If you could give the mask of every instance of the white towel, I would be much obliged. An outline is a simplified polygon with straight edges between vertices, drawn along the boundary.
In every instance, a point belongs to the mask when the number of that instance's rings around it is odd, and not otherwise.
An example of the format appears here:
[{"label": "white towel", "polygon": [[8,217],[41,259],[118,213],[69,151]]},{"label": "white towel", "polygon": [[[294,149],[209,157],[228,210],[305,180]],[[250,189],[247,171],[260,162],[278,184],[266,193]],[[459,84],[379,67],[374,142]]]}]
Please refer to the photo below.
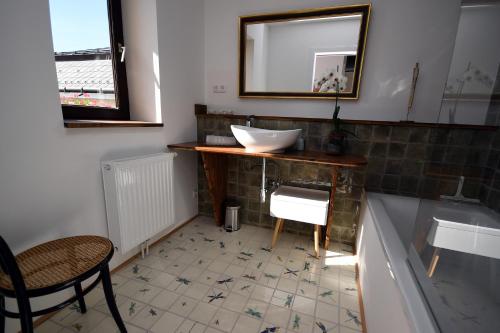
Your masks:
[{"label": "white towel", "polygon": [[236,140],[234,137],[222,136],[211,135],[207,135],[206,138],[206,144],[209,145],[237,145]]}]

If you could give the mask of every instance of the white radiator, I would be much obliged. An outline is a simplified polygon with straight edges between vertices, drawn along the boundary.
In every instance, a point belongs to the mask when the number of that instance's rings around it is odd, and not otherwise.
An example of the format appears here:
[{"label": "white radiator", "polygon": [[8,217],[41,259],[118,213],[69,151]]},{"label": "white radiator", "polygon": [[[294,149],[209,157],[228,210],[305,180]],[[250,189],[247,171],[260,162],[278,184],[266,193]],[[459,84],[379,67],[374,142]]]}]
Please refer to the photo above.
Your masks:
[{"label": "white radiator", "polygon": [[114,244],[122,254],[145,242],[152,237],[174,223],[173,164],[175,153],[162,153],[159,154],[102,162],[102,168],[109,237]]}]

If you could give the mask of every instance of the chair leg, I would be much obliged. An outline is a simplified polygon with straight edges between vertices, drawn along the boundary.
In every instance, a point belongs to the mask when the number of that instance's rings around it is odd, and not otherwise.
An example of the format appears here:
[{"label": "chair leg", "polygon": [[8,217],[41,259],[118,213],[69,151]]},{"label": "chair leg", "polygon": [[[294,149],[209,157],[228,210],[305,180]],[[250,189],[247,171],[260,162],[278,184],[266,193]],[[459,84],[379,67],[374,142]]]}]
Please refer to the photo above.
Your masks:
[{"label": "chair leg", "polygon": [[[5,316],[0,312],[0,333],[5,333]],[[5,309],[5,301],[4,296],[0,295],[0,309]]]},{"label": "chair leg", "polygon": [[440,248],[435,248],[432,257],[431,262],[428,269],[428,277],[431,279],[435,271],[437,264],[439,260],[440,254]]},{"label": "chair leg", "polygon": [[121,333],[127,333],[127,330],[122,319],[116,304],[113,292],[109,269],[108,265],[107,265],[101,269],[101,274],[102,282],[106,300],[110,311]]},{"label": "chair leg", "polygon": [[320,225],[314,225],[314,249],[316,258],[319,258],[319,247],[320,229]]},{"label": "chair leg", "polygon": [[278,218],[276,223],[275,228],[273,235],[272,241],[271,248],[274,248],[278,238],[281,227],[281,226],[283,223],[283,219],[279,218]]},{"label": "chair leg", "polygon": [[81,313],[83,314],[87,312],[87,310],[84,298],[83,293],[82,287],[80,282],[79,282],[74,285],[76,295],[77,296],[80,309]]},{"label": "chair leg", "polygon": [[19,297],[18,295],[17,300],[18,308],[20,317],[19,317],[21,325],[21,332],[24,333],[33,333],[33,324],[31,308],[30,304],[29,299],[28,297]]}]

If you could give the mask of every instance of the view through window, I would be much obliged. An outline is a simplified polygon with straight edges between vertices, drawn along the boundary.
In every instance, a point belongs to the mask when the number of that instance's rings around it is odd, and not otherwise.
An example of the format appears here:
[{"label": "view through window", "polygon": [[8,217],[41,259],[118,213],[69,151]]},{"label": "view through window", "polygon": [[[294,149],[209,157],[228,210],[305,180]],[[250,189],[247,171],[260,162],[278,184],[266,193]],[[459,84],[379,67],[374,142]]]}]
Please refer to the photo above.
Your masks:
[{"label": "view through window", "polygon": [[110,39],[110,28],[108,14],[108,0],[50,0],[50,12],[58,82],[61,104],[65,106],[116,108],[118,104],[116,100],[112,51]]}]

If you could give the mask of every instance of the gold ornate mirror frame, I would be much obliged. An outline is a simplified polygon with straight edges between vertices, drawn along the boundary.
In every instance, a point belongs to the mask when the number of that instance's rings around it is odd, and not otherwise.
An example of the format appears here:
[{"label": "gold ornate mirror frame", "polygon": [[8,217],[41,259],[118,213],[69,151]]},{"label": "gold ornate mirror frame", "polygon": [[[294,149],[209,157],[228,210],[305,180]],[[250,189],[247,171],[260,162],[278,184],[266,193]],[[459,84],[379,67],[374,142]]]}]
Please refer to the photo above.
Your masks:
[{"label": "gold ornate mirror frame", "polygon": [[340,16],[355,15],[361,15],[360,28],[356,55],[354,67],[354,73],[352,87],[352,91],[339,93],[339,98],[344,99],[358,99],[359,95],[361,75],[363,66],[364,56],[371,8],[371,4],[349,5],[348,6],[311,9],[269,14],[245,16],[239,16],[239,74],[238,89],[240,98],[261,98],[268,99],[272,98],[289,99],[335,99],[337,94],[334,92],[294,92],[250,91],[246,91],[246,75],[245,71],[246,63],[246,46],[247,26],[250,24],[280,22],[309,19]]}]

